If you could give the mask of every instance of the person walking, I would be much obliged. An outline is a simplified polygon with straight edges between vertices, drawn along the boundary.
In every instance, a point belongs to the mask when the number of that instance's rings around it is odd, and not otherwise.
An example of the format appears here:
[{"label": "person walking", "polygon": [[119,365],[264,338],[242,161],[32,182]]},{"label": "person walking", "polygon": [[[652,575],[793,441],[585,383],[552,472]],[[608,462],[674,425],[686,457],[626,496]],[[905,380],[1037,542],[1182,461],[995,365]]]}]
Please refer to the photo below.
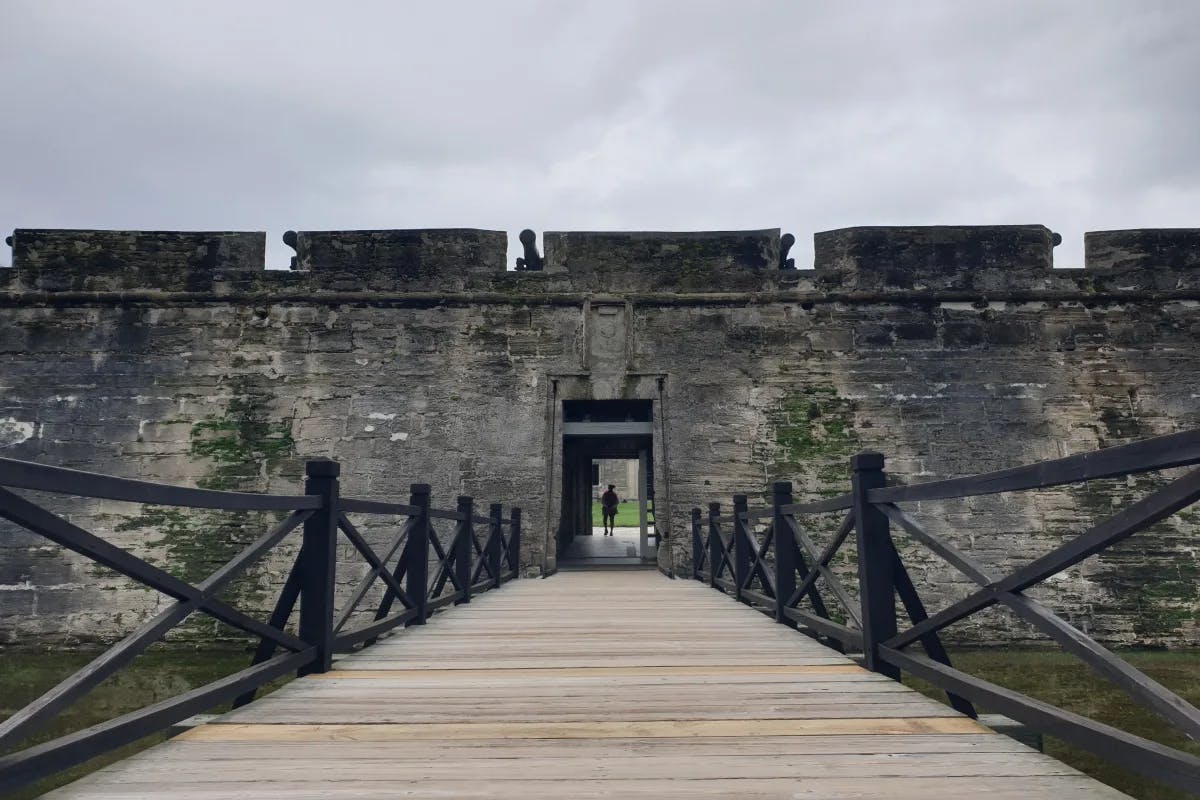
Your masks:
[{"label": "person walking", "polygon": [[601,495],[602,513],[604,528],[604,535],[614,535],[615,527],[615,519],[620,501],[615,491],[615,485],[610,484],[605,492]]}]

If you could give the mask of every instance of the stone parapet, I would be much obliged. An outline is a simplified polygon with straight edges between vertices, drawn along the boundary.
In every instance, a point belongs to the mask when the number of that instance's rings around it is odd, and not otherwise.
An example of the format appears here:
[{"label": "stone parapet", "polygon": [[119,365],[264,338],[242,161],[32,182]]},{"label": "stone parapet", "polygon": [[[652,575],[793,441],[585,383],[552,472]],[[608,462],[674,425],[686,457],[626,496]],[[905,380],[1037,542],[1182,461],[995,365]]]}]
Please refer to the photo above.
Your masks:
[{"label": "stone parapet", "polygon": [[372,289],[418,289],[428,291],[451,291],[464,289],[471,278],[494,275],[505,271],[507,236],[506,232],[471,229],[426,229],[420,230],[304,231],[287,234],[297,253],[293,268],[307,274],[313,287],[349,290]]},{"label": "stone parapet", "polygon": [[1053,249],[1062,237],[1041,224],[1040,225],[857,227],[815,233],[815,269],[794,269],[786,253],[794,238],[775,229],[705,232],[545,232],[543,256],[532,250],[531,267],[514,271],[507,232],[475,229],[437,229],[288,232],[283,239],[297,251],[290,270],[264,270],[265,234],[256,232],[164,232],[19,229],[10,238],[14,269],[0,269],[0,290],[8,296],[83,293],[184,293],[220,297],[259,295],[308,297],[363,293],[404,297],[521,296],[666,294],[693,297],[795,292],[833,299],[855,294],[892,294],[906,303],[916,294],[968,293],[991,298],[1024,297],[1041,292],[1084,296],[1200,290],[1200,229],[1149,229],[1086,233],[1086,269],[1053,269]]},{"label": "stone parapet", "polygon": [[1200,286],[1200,228],[1136,229],[1089,232],[1085,234],[1085,267],[1094,279],[1109,285],[1145,289],[1171,289]]},{"label": "stone parapet", "polygon": [[815,270],[826,282],[865,288],[895,287],[900,288],[966,289],[1037,288],[1045,285],[1053,265],[1053,248],[1062,238],[1041,225],[1008,225],[1004,226],[947,226],[857,227],[815,233]]},{"label": "stone parapet", "polygon": [[780,247],[780,229],[746,231],[696,232],[546,232],[544,237],[546,273],[566,273],[575,289],[614,292],[636,290],[716,291],[763,288],[770,286],[779,271]]},{"label": "stone parapet", "polygon": [[11,237],[14,273],[8,283],[17,282],[23,289],[49,291],[115,291],[151,288],[172,291],[211,291],[217,274],[228,271],[252,273],[264,271],[265,234],[256,232],[202,232],[17,229]]}]

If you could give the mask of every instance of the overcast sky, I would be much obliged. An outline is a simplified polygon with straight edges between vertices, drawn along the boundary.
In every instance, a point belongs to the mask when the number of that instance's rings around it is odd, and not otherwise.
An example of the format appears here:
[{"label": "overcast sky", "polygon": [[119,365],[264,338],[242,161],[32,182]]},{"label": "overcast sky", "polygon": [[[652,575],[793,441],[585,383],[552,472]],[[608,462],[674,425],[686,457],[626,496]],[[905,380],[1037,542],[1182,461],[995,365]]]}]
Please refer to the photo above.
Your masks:
[{"label": "overcast sky", "polygon": [[1080,266],[1084,230],[1132,227],[1200,227],[1200,2],[1166,2],[756,2],[752,0],[435,2],[114,1],[0,0],[0,228],[65,227],[267,231],[271,266],[287,264],[284,229],[476,227],[517,230],[695,230],[781,227],[798,235],[797,262],[810,266],[812,232],[853,225],[1042,223],[1064,234],[1056,264]]}]

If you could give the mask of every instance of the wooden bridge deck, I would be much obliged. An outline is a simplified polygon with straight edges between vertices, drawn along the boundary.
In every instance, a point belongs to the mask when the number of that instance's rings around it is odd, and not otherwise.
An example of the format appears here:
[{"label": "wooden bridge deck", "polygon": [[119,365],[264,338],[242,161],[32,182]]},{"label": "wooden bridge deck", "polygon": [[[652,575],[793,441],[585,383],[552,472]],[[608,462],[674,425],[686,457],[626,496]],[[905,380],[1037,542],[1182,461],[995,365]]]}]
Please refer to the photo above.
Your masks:
[{"label": "wooden bridge deck", "polygon": [[244,798],[545,798],[639,797],[838,798],[1117,798],[1126,796],[876,674],[700,584],[639,572],[574,572],[549,579],[517,581],[340,661],[332,673],[298,679],[272,695],[47,795],[56,798]]}]

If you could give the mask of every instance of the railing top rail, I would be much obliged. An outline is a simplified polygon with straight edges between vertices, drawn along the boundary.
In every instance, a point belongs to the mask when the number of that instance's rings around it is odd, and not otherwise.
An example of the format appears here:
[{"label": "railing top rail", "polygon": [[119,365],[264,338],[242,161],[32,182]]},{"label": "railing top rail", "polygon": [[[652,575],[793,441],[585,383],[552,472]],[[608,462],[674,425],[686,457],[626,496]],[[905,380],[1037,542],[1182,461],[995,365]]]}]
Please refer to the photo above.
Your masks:
[{"label": "railing top rail", "polygon": [[882,503],[948,499],[1042,488],[1200,463],[1200,429],[1153,438],[1130,444],[988,473],[914,485],[881,487],[869,491],[868,500],[873,503]]},{"label": "railing top rail", "polygon": [[340,507],[343,512],[389,515],[414,516],[421,510],[415,506],[394,503],[342,497],[339,501]]},{"label": "railing top rail", "polygon": [[506,518],[498,518],[482,515],[472,515],[472,523],[487,525],[497,522],[501,525],[512,525],[512,519]]},{"label": "railing top rail", "polygon": [[464,513],[456,511],[429,509],[429,517],[434,518],[461,521],[465,520],[466,516]]},{"label": "railing top rail", "polygon": [[852,496],[849,492],[824,500],[805,503],[797,503],[781,505],[780,510],[786,514],[809,514],[845,510],[852,507]]},{"label": "railing top rail", "polygon": [[70,495],[149,504],[224,510],[286,511],[321,508],[322,498],[312,495],[269,495],[182,487],[134,479],[118,477],[0,457],[0,486]]}]

